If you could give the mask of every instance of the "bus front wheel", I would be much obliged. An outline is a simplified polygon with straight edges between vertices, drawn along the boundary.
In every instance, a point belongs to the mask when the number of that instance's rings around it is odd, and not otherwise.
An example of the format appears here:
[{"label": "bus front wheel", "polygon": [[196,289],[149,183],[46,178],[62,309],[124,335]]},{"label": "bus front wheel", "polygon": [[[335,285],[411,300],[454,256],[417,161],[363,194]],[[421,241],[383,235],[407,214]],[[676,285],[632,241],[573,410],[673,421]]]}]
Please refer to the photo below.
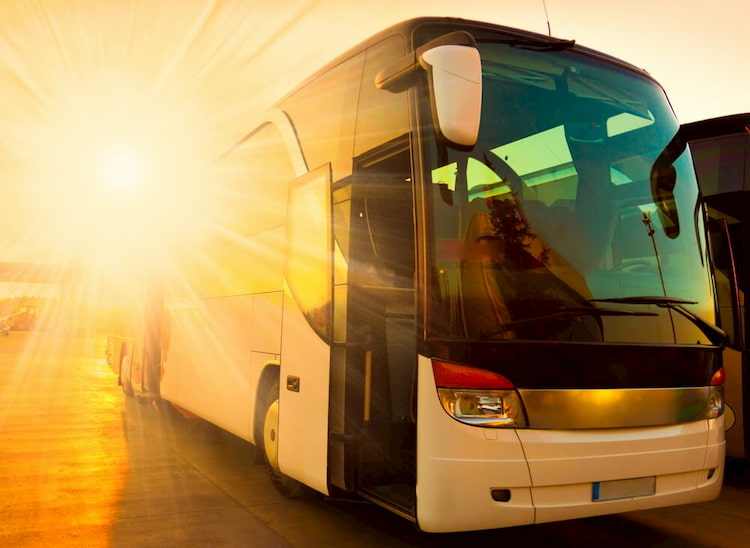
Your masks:
[{"label": "bus front wheel", "polygon": [[279,493],[286,497],[297,497],[303,493],[303,484],[287,476],[280,471],[278,460],[279,392],[279,383],[277,379],[265,394],[263,421],[263,458],[273,486]]}]

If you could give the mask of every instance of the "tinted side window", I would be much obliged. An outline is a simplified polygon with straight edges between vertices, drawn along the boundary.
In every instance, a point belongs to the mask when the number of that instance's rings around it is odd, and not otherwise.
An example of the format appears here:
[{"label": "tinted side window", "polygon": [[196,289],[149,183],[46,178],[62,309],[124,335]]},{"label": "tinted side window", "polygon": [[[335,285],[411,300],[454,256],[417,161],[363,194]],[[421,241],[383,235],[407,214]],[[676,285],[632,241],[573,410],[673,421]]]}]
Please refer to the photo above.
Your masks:
[{"label": "tinted side window", "polygon": [[405,53],[405,46],[402,36],[393,36],[369,48],[364,67],[358,112],[354,156],[358,156],[408,132],[409,125],[407,93],[405,91],[398,93],[378,89],[374,84],[376,74],[385,67],[400,59]]},{"label": "tinted side window", "polygon": [[355,112],[364,52],[333,68],[310,83],[283,103],[282,108],[291,118],[300,140],[302,151],[311,170],[330,162],[332,166],[333,180],[338,180],[351,174],[352,168],[352,153],[355,122]]},{"label": "tinted side window", "polygon": [[[199,278],[192,285],[206,297],[282,290],[282,278],[286,207],[288,183],[295,175],[287,146],[278,129],[273,124],[266,124],[218,164],[212,182],[210,212],[207,224],[201,232],[205,241],[192,243],[193,270]],[[195,248],[209,250],[205,256],[195,255]]]},{"label": "tinted side window", "polygon": [[690,146],[701,190],[704,196],[710,196],[715,194],[742,190],[742,186],[745,166],[745,144],[746,140],[744,134],[692,142]]}]

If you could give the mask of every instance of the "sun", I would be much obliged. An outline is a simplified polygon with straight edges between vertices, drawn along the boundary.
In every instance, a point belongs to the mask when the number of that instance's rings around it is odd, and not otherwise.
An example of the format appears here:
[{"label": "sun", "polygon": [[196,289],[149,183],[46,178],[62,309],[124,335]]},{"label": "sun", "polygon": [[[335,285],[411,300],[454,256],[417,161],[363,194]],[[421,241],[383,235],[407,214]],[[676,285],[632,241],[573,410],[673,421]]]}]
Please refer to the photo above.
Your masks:
[{"label": "sun", "polygon": [[[146,3],[134,0],[114,2],[13,2],[0,26],[7,31],[2,44],[4,69],[1,75],[5,100],[0,107],[2,152],[0,162],[3,177],[3,229],[0,233],[1,262],[48,265],[125,280],[144,265],[169,265],[172,253],[199,255],[205,232],[234,230],[223,217],[213,161],[244,135],[257,112],[278,91],[277,64],[269,61],[258,64],[256,58],[278,31],[296,20],[262,4],[205,1]],[[274,16],[277,23],[258,33],[257,21]],[[307,66],[282,71],[290,79]]]},{"label": "sun", "polygon": [[130,82],[127,98],[120,92],[126,85],[124,80],[119,86],[79,85],[76,94],[64,94],[49,103],[44,124],[35,128],[34,139],[24,152],[28,158],[18,179],[14,225],[22,227],[24,249],[36,251],[32,262],[70,266],[90,277],[127,278],[138,270],[166,265],[172,250],[192,240],[206,214],[206,168],[213,160],[205,143],[194,136],[208,133],[194,118],[195,109],[189,101],[179,101],[173,95],[161,101],[146,83],[139,87]]},{"label": "sun", "polygon": [[114,146],[100,152],[95,166],[97,180],[107,189],[114,191],[125,191],[135,189],[143,183],[145,159],[142,154],[131,147],[125,146]]}]

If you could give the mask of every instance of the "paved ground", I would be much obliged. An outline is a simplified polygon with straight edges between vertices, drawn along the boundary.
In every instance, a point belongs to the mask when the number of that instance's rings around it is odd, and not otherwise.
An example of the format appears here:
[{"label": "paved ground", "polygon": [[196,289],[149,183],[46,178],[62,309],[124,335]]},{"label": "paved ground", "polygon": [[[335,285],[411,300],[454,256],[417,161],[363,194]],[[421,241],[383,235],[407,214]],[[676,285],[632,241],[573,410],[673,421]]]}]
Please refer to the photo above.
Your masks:
[{"label": "paved ground", "polygon": [[411,524],[372,505],[330,501],[312,495],[296,501],[284,500],[271,489],[262,467],[254,464],[254,447],[200,420],[187,420],[179,415],[124,397],[104,359],[104,337],[81,333],[15,333],[0,339],[0,547],[77,546],[155,547],[172,546],[325,547],[487,546],[528,545],[634,547],[747,546],[750,538],[750,473],[745,467],[730,467],[721,497],[709,503],[511,529],[455,535],[426,535],[416,532]]}]

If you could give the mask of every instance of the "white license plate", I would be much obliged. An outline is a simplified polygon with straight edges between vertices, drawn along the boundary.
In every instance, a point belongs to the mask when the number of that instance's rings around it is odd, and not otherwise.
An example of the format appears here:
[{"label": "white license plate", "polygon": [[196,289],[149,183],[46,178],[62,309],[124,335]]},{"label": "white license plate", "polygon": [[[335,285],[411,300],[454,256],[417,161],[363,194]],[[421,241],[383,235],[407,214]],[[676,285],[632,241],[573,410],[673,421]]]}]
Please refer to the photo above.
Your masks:
[{"label": "white license plate", "polygon": [[650,477],[636,478],[598,482],[593,483],[592,496],[592,501],[601,501],[644,496],[653,495],[655,492],[655,476]]}]

